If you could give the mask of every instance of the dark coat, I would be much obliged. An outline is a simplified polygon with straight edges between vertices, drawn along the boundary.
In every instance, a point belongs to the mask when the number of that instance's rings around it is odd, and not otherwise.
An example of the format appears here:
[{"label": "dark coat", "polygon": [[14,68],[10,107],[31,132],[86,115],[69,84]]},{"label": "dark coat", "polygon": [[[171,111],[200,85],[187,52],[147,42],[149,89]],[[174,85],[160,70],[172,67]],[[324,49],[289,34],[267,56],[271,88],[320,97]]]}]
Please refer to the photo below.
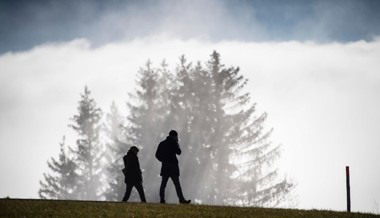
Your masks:
[{"label": "dark coat", "polygon": [[143,182],[142,181],[142,173],[140,167],[139,161],[137,156],[134,152],[130,150],[123,158],[125,169],[124,167],[123,172],[125,177],[125,181],[123,182],[127,183],[134,184]]},{"label": "dark coat", "polygon": [[159,143],[156,153],[156,157],[162,164],[161,171],[160,175],[163,176],[180,176],[180,175],[177,156],[175,155],[179,155],[181,154],[181,150],[177,141],[171,137],[169,135],[165,140]]}]

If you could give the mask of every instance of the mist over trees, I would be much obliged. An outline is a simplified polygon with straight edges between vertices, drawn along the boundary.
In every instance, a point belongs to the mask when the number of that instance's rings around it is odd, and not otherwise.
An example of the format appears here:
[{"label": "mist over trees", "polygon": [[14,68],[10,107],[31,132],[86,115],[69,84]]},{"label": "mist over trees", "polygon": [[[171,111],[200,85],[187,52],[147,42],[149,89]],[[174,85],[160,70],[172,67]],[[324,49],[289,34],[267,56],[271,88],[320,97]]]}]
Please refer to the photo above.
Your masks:
[{"label": "mist over trees", "polygon": [[76,143],[76,147],[72,150],[76,154],[74,159],[77,165],[78,176],[77,183],[77,192],[79,196],[79,199],[94,200],[98,200],[102,194],[102,189],[104,189],[102,182],[103,169],[104,165],[103,160],[105,156],[105,151],[104,146],[100,140],[100,136],[102,112],[100,108],[96,104],[95,100],[90,97],[90,92],[86,86],[84,92],[81,96],[81,99],[78,105],[78,114],[73,116],[72,122],[69,126],[76,132],[78,137]]},{"label": "mist over trees", "polygon": [[[72,117],[69,125],[77,134],[76,146],[70,149],[70,158],[65,152],[63,148],[64,144],[62,141],[60,159],[58,163],[53,157],[47,166],[54,172],[55,176],[50,174],[44,174],[44,181],[40,181],[41,185],[39,192],[41,198],[66,199],[67,195],[71,199],[86,200],[98,200],[102,198],[104,188],[104,181],[105,151],[104,146],[100,139],[100,132],[102,125],[101,121],[102,115],[101,109],[97,107],[95,100],[91,98],[89,89],[86,86],[77,107],[78,113]],[[51,189],[51,186],[58,188]],[[66,185],[64,181],[68,181]]]},{"label": "mist over trees", "polygon": [[54,172],[53,174],[43,174],[44,180],[40,181],[40,185],[39,194],[40,198],[45,199],[51,198],[52,199],[76,199],[77,197],[75,191],[76,184],[77,178],[76,169],[77,167],[73,159],[70,158],[66,150],[65,143],[65,138],[64,136],[60,145],[60,150],[59,159],[51,158],[47,163],[50,170]]},{"label": "mist over trees", "polygon": [[125,118],[120,114],[119,110],[114,102],[111,105],[110,112],[106,114],[105,123],[105,129],[104,127],[105,134],[107,153],[107,162],[108,164],[105,168],[106,184],[108,184],[104,194],[105,199],[112,201],[120,201],[123,197],[125,192],[124,175],[119,170],[124,168],[122,158],[127,152],[130,146],[125,143],[126,134],[124,132],[125,129],[123,125]]},{"label": "mist over trees", "polygon": [[[110,112],[104,116],[100,109],[96,107],[95,101],[89,97],[90,92],[86,88],[78,107],[78,115],[74,115],[72,128],[77,132],[78,138],[76,148],[72,149],[69,160],[73,162],[71,169],[73,183],[67,183],[76,195],[67,197],[61,189],[63,178],[67,176],[65,159],[58,162],[53,159],[47,163],[53,174],[45,174],[39,193],[41,198],[70,198],[121,201],[125,191],[124,177],[121,171],[123,164],[121,158],[132,145],[140,147],[139,158],[143,173],[144,187],[147,201],[159,202],[158,192],[161,179],[159,175],[161,165],[154,156],[158,143],[164,139],[172,128],[178,131],[182,154],[179,158],[181,173],[180,180],[186,197],[200,203],[260,206],[277,206],[286,202],[293,185],[284,178],[280,178],[275,163],[280,154],[279,145],[273,145],[270,139],[272,129],[267,130],[264,126],[267,114],[257,112],[256,103],[252,103],[251,94],[243,91],[248,82],[237,67],[225,67],[221,62],[220,55],[214,51],[211,55],[209,61],[203,65],[199,61],[195,64],[186,60],[185,56],[181,56],[174,72],[170,71],[164,60],[157,69],[149,61],[138,71],[135,90],[129,94],[126,100],[128,110],[124,117],[114,103],[111,105]],[[166,193],[168,203],[177,201],[174,190],[168,189]],[[102,133],[105,137],[99,137]]]}]

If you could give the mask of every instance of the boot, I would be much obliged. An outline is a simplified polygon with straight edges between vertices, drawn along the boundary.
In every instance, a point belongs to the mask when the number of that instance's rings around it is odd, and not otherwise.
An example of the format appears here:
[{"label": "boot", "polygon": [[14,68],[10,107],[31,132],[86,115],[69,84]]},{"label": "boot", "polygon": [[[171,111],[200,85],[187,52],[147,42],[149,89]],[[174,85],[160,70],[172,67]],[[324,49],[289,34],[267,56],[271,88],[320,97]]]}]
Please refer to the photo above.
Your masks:
[{"label": "boot", "polygon": [[187,200],[183,199],[184,200],[180,200],[179,203],[182,204],[190,204],[191,202],[191,200]]}]

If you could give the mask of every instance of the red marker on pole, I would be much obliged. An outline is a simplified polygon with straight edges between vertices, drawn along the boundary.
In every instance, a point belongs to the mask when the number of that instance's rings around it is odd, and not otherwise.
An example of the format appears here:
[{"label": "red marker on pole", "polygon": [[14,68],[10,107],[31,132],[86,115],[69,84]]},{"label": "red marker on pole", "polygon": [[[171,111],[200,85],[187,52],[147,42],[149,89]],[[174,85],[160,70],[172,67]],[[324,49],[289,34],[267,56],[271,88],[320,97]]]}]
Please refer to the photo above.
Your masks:
[{"label": "red marker on pole", "polygon": [[349,166],[346,166],[346,182],[347,198],[347,212],[351,212],[351,203],[350,188],[350,179]]}]

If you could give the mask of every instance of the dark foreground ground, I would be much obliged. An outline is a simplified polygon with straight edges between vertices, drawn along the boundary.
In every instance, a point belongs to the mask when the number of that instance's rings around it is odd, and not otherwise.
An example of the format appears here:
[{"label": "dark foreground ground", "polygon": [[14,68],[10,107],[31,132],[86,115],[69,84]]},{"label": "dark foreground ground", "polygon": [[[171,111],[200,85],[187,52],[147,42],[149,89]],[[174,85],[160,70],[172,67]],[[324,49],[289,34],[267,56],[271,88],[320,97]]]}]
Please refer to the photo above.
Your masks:
[{"label": "dark foreground ground", "polygon": [[357,213],[353,213],[313,210],[277,209],[238,207],[215,206],[201,205],[184,205],[170,204],[166,205],[158,204],[152,204],[109,202],[70,201],[52,200],[36,200],[14,199],[0,199],[0,217],[5,217],[10,218],[14,217],[31,218],[76,217],[134,217],[138,218],[142,217],[179,218],[219,217],[228,218],[240,218],[244,217],[265,218],[350,218],[380,218],[380,215]]}]

